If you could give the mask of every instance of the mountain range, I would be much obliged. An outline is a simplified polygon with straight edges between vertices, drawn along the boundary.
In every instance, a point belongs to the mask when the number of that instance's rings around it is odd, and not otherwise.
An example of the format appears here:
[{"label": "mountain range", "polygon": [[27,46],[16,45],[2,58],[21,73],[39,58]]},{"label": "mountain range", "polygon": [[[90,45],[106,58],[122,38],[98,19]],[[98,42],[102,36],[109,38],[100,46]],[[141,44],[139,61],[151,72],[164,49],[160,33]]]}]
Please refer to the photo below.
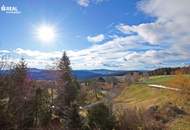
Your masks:
[{"label": "mountain range", "polygon": [[[134,71],[118,70],[113,70],[101,69],[97,69],[95,70],[72,70],[72,74],[76,79],[81,80],[85,80],[99,77],[112,76],[121,76],[129,73],[130,72],[143,72],[141,71]],[[57,77],[56,70],[36,69],[38,68],[28,68],[28,76],[30,79],[37,80],[55,80]],[[10,70],[1,70],[0,73],[0,75],[2,75],[6,74],[10,72]]]},{"label": "mountain range", "polygon": [[[130,71],[120,70],[110,70],[102,69],[99,69],[95,70],[72,70],[72,72],[73,76],[80,80],[90,79],[93,78],[107,76],[118,76],[127,74]],[[56,71],[54,70],[47,70],[41,69],[31,68],[29,69],[28,70],[28,74],[30,78],[31,76],[31,79],[38,80],[55,80],[56,78],[56,73],[55,75]]]}]

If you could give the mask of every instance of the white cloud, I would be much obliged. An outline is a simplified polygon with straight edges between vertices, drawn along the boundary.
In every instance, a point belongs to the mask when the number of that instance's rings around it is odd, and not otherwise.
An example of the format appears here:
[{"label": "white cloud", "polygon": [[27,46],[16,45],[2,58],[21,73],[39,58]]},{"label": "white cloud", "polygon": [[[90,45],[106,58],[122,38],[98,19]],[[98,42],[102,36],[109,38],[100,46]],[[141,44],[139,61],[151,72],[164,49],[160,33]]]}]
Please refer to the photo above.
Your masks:
[{"label": "white cloud", "polygon": [[0,50],[0,53],[10,53],[10,51],[6,50]]},{"label": "white cloud", "polygon": [[77,0],[77,2],[80,6],[85,7],[86,7],[90,4],[90,0]]},{"label": "white cloud", "polygon": [[43,59],[56,58],[60,57],[62,54],[62,53],[58,51],[48,52],[43,52],[35,50],[36,51],[31,50],[27,50],[29,49],[25,50],[20,48],[17,48],[15,51],[16,54],[23,56],[31,57],[35,59]]},{"label": "white cloud", "polygon": [[98,34],[100,35],[92,36],[88,36],[87,39],[89,42],[95,43],[102,42],[105,38],[103,34]]},{"label": "white cloud", "polygon": [[153,23],[143,23],[143,24],[128,26],[130,25],[124,24],[118,25],[117,28],[119,30],[126,34],[132,34],[136,33],[140,36],[146,41],[151,44],[159,44],[159,43],[164,41],[165,39],[165,42],[167,37],[168,39],[168,35],[166,31],[167,31],[165,27],[164,28],[164,23],[155,22]]},{"label": "white cloud", "polygon": [[[167,0],[169,1],[161,0],[146,0],[139,4],[140,9],[149,15],[153,16],[156,18],[155,22],[147,23],[143,23],[138,25],[134,25],[122,24],[117,26],[117,28],[127,35],[124,37],[117,37],[101,45],[95,46],[90,49],[97,48],[92,51],[99,57],[101,57],[101,61],[102,65],[117,66],[121,68],[129,69],[135,67],[139,68],[148,67],[152,68],[156,66],[173,66],[178,65],[181,63],[190,61],[190,28],[188,27],[190,22],[190,11],[187,5],[189,5],[190,1],[184,0],[180,1],[176,0]],[[147,42],[150,46],[147,45],[147,50],[141,50],[140,48],[144,49]],[[95,56],[90,57],[94,58]]]},{"label": "white cloud", "polygon": [[84,7],[88,7],[90,4],[91,3],[95,3],[96,4],[100,3],[104,1],[107,1],[105,0],[77,0],[77,2],[80,6]]},{"label": "white cloud", "polygon": [[[144,43],[142,39],[138,36],[128,36],[124,37],[119,37],[111,40],[100,45],[93,45],[92,47],[85,49],[77,51],[68,50],[67,53],[70,58],[72,65],[73,69],[96,69],[100,68],[115,69],[124,69],[126,70],[143,69],[159,67],[162,65],[169,65],[170,66],[173,61],[175,61],[179,60],[179,62],[190,60],[190,58],[180,53],[174,52],[168,49],[166,50],[156,50],[152,49],[144,51],[135,51],[134,49],[138,48],[142,48],[144,47]],[[31,50],[27,50],[19,48],[18,49],[11,51],[13,57],[11,57],[12,61],[18,60],[19,58],[24,57],[28,63],[28,66],[31,67],[43,68],[47,68],[47,66],[52,66],[53,68],[53,63],[59,58],[62,56],[62,51],[42,52],[43,51]]]},{"label": "white cloud", "polygon": [[158,20],[163,21],[173,20],[177,18],[178,19],[186,19],[187,21],[189,15],[190,15],[189,7],[190,1],[188,0],[166,0],[142,0],[138,5],[139,8],[146,13],[150,15],[158,18]]},{"label": "white cloud", "polygon": [[[101,45],[93,45],[92,47],[85,49],[77,51],[68,50],[67,53],[70,58],[72,65],[73,69],[87,69],[110,68],[110,69],[112,68],[107,65],[114,66],[121,65],[117,63],[123,63],[123,57],[129,53],[128,50],[141,46],[141,44],[135,44],[139,41],[141,41],[142,40],[138,38],[140,37],[132,36],[130,37],[118,37],[105,43]],[[12,59],[14,59],[25,58],[28,63],[29,67],[46,68],[47,64],[48,65],[52,66],[53,62],[55,62],[56,59],[61,57],[62,55],[62,51],[58,51],[46,52],[35,50],[24,50],[26,49],[17,48],[16,50],[10,51]]]},{"label": "white cloud", "polygon": [[190,57],[190,30],[189,26],[190,20],[190,12],[189,8],[190,2],[189,0],[166,0],[168,1],[162,0],[142,0],[138,5],[139,8],[147,14],[152,16],[156,18],[155,22],[148,23],[144,23],[137,25],[119,24],[121,25],[116,26],[118,30],[128,35],[135,35],[139,36],[145,40],[148,43],[152,45],[158,45],[162,47],[163,45],[163,51],[160,52],[164,53],[167,57],[167,52],[171,52],[169,53],[175,55],[179,55],[179,56],[167,58],[165,62],[170,61],[179,61],[185,59],[188,61],[190,60],[188,57]]},{"label": "white cloud", "polygon": [[121,25],[117,25],[116,28],[120,31],[126,34],[133,34],[134,30],[133,27],[126,24],[119,24]]},{"label": "white cloud", "polygon": [[130,26],[126,24],[122,24],[116,27],[119,29],[119,30],[127,34],[137,33],[138,35],[142,37],[148,42],[151,44],[162,44],[163,42],[174,41],[175,41],[180,38],[184,39],[185,36],[189,37],[190,35],[190,28],[188,28],[190,21],[189,16],[190,18],[190,12],[189,8],[190,2],[189,0],[180,0],[182,1],[176,0],[166,0],[168,1],[162,0],[144,0],[140,2],[138,7],[143,11],[148,14],[157,18],[158,19],[154,22],[150,23],[145,23],[137,25],[134,25]]},{"label": "white cloud", "polygon": [[[157,18],[156,22],[154,23],[157,28],[154,32],[154,33],[158,38],[158,40],[160,36],[161,38],[160,44],[162,44],[163,40],[169,40],[170,51],[174,51],[181,54],[189,56],[190,50],[190,30],[189,26],[190,20],[190,12],[189,8],[190,2],[189,0],[166,0],[168,1],[162,0],[146,0],[148,1],[144,1],[139,4],[140,9],[146,13]],[[149,30],[154,30],[150,28]]]}]

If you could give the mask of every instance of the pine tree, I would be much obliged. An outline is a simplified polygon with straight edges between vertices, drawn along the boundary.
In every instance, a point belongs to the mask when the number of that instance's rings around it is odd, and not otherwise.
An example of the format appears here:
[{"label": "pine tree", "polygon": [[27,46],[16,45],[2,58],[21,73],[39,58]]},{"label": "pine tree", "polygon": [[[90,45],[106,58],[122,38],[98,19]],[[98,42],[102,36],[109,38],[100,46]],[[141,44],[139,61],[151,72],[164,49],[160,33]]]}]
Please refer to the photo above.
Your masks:
[{"label": "pine tree", "polygon": [[58,64],[58,67],[57,67],[60,73],[60,81],[66,82],[67,85],[67,83],[72,81],[72,73],[71,72],[72,70],[70,66],[70,62],[69,58],[66,54],[66,52],[64,52],[63,55]]},{"label": "pine tree", "polygon": [[79,104],[78,106],[77,102],[72,102],[70,106],[65,106],[63,110],[60,114],[60,117],[62,117],[64,125],[64,128],[67,130],[80,130],[82,127],[82,121],[81,117],[79,113]]},{"label": "pine tree", "polygon": [[34,93],[32,97],[30,99],[25,106],[26,115],[25,118],[25,122],[24,127],[27,128],[38,128],[46,126],[50,123],[51,119],[51,108],[50,104],[51,104],[50,100],[50,96],[47,89],[43,89],[39,87],[38,87],[34,89]]},{"label": "pine tree", "polygon": [[58,84],[59,82],[58,92],[58,96],[57,100],[59,105],[59,107],[65,106],[69,106],[72,102],[76,100],[77,96],[77,86],[75,81],[72,76],[72,70],[70,66],[70,61],[67,55],[66,56],[66,52],[64,52],[62,57],[59,62],[58,67],[59,75],[59,79]]},{"label": "pine tree", "polygon": [[91,129],[107,130],[113,130],[115,128],[116,124],[116,119],[112,112],[112,111],[109,110],[108,106],[103,103],[99,104],[95,106],[91,109],[90,109],[88,113],[89,125]]},{"label": "pine tree", "polygon": [[[70,66],[70,61],[67,55],[66,56],[66,52],[64,52],[62,57],[59,62],[57,68],[58,66],[59,75],[59,79],[58,83],[59,83],[57,100],[56,102],[56,106],[58,114],[62,119],[64,124],[65,129],[69,129],[70,130],[76,127],[76,126],[79,127],[81,123],[80,122],[80,118],[79,111],[77,103],[78,88],[78,84],[72,75],[72,70]],[[77,118],[77,122],[76,120]]]}]

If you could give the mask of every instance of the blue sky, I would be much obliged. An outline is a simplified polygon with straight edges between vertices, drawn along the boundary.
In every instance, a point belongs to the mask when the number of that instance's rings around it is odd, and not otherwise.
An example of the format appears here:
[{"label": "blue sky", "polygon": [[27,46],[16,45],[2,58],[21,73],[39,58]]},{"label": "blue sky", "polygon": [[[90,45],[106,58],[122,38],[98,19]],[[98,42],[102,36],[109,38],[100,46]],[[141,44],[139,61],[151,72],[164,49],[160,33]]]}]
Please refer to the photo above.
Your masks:
[{"label": "blue sky", "polygon": [[[33,0],[29,1],[23,0],[0,0],[0,7],[4,6],[7,7],[13,6],[17,8],[20,13],[7,13],[4,11],[0,10],[0,52],[1,56],[6,55],[10,55],[10,61],[17,61],[22,57],[24,57],[28,63],[29,67],[46,68],[53,65],[56,59],[60,57],[63,51],[67,51],[72,63],[72,67],[75,69],[123,69],[127,70],[140,69],[152,69],[160,67],[173,66],[180,66],[190,64],[190,29],[188,29],[190,13],[188,6],[190,3],[188,0],[170,0],[166,1],[162,0],[54,0]],[[37,38],[35,32],[42,25],[50,25],[54,27],[56,38],[51,44],[45,44]]]}]

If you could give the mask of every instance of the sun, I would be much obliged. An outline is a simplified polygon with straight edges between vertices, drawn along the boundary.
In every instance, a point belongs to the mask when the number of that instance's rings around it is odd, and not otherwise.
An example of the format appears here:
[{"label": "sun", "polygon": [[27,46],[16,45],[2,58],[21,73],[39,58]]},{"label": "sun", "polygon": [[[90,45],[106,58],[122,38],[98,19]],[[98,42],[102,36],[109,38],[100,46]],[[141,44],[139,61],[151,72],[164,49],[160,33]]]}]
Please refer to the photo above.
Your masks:
[{"label": "sun", "polygon": [[51,43],[55,41],[56,36],[56,32],[54,27],[49,25],[39,25],[41,26],[37,27],[36,31],[36,35],[39,40],[44,43]]}]

